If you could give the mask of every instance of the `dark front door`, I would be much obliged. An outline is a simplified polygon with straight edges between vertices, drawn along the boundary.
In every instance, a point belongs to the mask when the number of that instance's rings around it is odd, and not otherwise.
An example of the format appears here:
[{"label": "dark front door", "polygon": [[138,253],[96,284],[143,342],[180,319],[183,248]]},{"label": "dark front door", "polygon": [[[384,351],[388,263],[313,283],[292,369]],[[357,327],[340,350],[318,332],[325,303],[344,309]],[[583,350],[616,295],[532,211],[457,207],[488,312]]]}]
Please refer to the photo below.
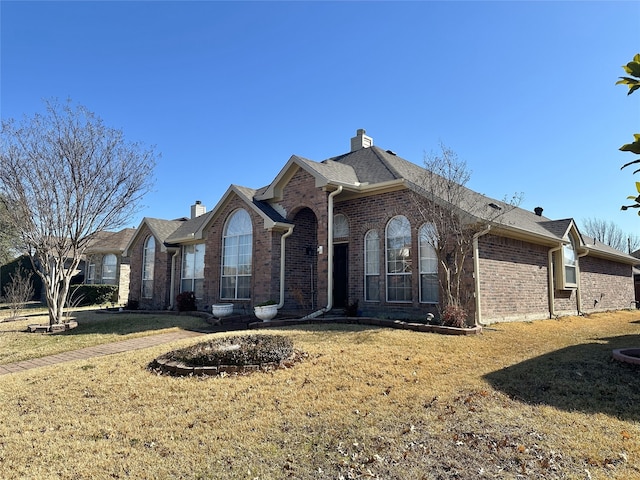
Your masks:
[{"label": "dark front door", "polygon": [[345,308],[348,303],[348,244],[334,244],[333,271],[333,307]]}]

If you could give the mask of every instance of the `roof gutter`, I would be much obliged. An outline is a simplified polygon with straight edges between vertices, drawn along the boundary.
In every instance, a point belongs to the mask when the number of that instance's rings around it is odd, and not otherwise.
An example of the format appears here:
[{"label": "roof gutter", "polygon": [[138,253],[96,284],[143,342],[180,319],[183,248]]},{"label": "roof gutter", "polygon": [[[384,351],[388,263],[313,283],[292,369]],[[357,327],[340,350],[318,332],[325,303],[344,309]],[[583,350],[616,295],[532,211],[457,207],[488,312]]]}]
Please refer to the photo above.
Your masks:
[{"label": "roof gutter", "polygon": [[333,217],[334,205],[334,197],[341,193],[344,188],[340,185],[337,189],[329,194],[328,199],[328,229],[327,233],[328,237],[327,241],[328,245],[327,251],[328,259],[328,266],[327,271],[328,275],[327,282],[327,306],[322,309],[303,317],[303,319],[308,319],[315,318],[329,311],[333,308],[333,252],[334,248],[333,237],[334,221]]}]

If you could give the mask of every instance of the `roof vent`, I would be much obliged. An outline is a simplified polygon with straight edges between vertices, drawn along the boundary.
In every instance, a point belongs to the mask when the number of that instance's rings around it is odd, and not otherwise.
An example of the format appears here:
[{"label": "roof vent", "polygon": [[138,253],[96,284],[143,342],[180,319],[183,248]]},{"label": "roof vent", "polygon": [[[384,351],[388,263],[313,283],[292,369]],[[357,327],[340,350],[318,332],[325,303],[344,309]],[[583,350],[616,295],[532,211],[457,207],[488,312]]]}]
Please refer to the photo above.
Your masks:
[{"label": "roof vent", "polygon": [[373,144],[373,139],[365,134],[366,133],[364,129],[358,129],[355,137],[351,138],[351,152],[353,152],[365,148],[371,147]]},{"label": "roof vent", "polygon": [[534,209],[534,213],[538,216],[542,216],[543,208],[541,207],[535,207]]},{"label": "roof vent", "polygon": [[191,217],[192,219],[197,217],[206,213],[206,207],[202,204],[200,200],[196,200],[194,205],[191,206]]}]

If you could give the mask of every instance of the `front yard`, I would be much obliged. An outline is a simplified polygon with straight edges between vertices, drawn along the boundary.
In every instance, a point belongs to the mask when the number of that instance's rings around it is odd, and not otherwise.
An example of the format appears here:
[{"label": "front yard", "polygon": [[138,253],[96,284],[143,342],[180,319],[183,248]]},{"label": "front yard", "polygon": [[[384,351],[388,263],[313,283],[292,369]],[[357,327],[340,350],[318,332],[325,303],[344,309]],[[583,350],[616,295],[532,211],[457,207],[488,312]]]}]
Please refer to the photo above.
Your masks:
[{"label": "front yard", "polygon": [[[4,414],[0,428],[0,470],[6,478],[196,478],[299,479],[356,478],[441,479],[512,478],[640,479],[640,367],[611,361],[611,349],[640,345],[640,311],[491,326],[481,336],[459,337],[348,325],[321,325],[273,329],[268,332],[291,336],[295,347],[308,353],[308,358],[289,369],[238,377],[184,378],[153,375],[145,366],[158,355],[208,338],[186,340],[148,349],[0,376],[0,400]],[[24,334],[0,331],[0,346],[5,349]],[[62,342],[82,334],[61,336]]]}]

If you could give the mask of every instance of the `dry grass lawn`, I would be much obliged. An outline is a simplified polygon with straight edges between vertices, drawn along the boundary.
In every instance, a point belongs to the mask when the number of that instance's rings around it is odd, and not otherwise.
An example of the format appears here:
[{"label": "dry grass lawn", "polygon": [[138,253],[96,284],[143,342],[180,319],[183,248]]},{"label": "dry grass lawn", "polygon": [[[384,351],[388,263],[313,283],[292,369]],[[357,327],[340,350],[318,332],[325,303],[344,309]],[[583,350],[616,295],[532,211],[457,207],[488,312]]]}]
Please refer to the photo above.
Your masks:
[{"label": "dry grass lawn", "polygon": [[237,377],[183,378],[154,375],[145,368],[154,357],[201,340],[191,339],[149,349],[0,376],[0,400],[3,416],[0,426],[0,474],[3,478],[55,479],[122,478],[145,479],[324,479],[328,478],[435,479],[529,478],[640,479],[640,368],[610,360],[613,347],[640,346],[640,312],[623,312],[586,317],[495,325],[479,336],[459,337],[348,325],[328,325],[274,329],[269,332],[290,336],[297,347],[310,355],[292,368]]}]

